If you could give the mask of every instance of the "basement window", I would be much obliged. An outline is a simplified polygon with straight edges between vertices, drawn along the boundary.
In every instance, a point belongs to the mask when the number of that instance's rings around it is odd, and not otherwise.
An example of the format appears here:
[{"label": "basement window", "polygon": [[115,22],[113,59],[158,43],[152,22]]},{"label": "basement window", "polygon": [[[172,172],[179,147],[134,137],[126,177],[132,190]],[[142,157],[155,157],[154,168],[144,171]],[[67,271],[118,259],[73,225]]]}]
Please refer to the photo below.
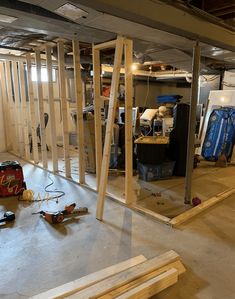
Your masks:
[{"label": "basement window", "polygon": [[[48,82],[47,68],[46,67],[42,67],[41,70],[41,81],[44,82]],[[31,78],[33,82],[37,82],[37,71],[36,66],[32,66],[31,73]],[[52,81],[55,82],[56,82],[56,70],[54,69],[52,69]]]}]

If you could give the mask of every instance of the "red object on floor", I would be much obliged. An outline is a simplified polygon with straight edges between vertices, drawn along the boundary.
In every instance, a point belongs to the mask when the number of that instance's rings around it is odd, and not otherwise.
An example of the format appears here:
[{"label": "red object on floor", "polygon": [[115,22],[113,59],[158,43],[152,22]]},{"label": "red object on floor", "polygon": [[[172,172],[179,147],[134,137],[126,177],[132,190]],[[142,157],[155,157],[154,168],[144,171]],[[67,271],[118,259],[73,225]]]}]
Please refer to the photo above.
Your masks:
[{"label": "red object on floor", "polygon": [[6,161],[0,163],[0,197],[16,196],[22,194],[26,187],[24,180],[23,170],[20,164],[16,161]]}]

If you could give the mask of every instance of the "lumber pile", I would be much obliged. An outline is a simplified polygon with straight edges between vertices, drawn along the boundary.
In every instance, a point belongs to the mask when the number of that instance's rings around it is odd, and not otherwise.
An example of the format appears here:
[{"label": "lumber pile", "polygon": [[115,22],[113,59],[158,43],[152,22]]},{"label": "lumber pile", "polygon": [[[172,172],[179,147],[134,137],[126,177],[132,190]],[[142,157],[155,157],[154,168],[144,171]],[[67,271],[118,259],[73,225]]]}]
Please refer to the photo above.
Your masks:
[{"label": "lumber pile", "polygon": [[177,283],[179,275],[185,272],[185,268],[182,263],[179,256],[176,252],[171,250],[161,255],[148,260],[142,255],[133,258],[112,266],[86,276],[79,279],[53,289],[33,297],[30,299],[40,299],[44,298],[51,299],[59,299],[63,298],[76,299],[96,299],[110,299],[114,298],[123,299],[132,299],[137,298],[146,299],[160,292],[173,284]]}]

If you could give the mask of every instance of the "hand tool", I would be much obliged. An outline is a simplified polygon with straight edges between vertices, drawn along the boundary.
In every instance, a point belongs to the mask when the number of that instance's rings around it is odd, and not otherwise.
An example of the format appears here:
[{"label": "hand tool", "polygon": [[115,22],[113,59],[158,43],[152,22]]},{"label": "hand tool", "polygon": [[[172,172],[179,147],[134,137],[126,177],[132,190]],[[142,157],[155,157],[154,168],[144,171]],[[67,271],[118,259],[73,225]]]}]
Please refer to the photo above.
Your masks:
[{"label": "hand tool", "polygon": [[9,211],[8,211],[4,213],[3,218],[0,219],[0,223],[5,222],[10,222],[15,220],[15,214],[13,212]]},{"label": "hand tool", "polygon": [[75,209],[76,204],[74,203],[68,206],[65,206],[64,210],[55,212],[48,212],[42,211],[44,210],[31,214],[38,214],[42,215],[45,220],[52,224],[61,223],[64,219],[66,217],[70,217],[78,215],[83,215],[88,213],[88,208],[84,207],[81,207],[77,209]]}]

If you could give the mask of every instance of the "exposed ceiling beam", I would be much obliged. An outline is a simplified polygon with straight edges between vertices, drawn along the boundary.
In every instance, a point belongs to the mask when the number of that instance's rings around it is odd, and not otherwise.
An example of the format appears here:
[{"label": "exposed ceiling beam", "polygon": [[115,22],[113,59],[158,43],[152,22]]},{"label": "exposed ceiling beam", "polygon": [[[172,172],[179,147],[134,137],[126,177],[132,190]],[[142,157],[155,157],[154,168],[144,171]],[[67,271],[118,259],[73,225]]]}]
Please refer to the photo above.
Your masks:
[{"label": "exposed ceiling beam", "polygon": [[135,22],[141,24],[185,37],[194,40],[198,40],[205,43],[233,51],[235,51],[235,32],[216,24],[208,22],[204,18],[184,10],[165,4],[161,1],[153,0],[145,0],[143,5],[143,0],[135,0],[134,4],[133,6],[133,1],[119,0],[120,1],[112,0],[73,0],[74,3],[85,5],[96,10]]}]

